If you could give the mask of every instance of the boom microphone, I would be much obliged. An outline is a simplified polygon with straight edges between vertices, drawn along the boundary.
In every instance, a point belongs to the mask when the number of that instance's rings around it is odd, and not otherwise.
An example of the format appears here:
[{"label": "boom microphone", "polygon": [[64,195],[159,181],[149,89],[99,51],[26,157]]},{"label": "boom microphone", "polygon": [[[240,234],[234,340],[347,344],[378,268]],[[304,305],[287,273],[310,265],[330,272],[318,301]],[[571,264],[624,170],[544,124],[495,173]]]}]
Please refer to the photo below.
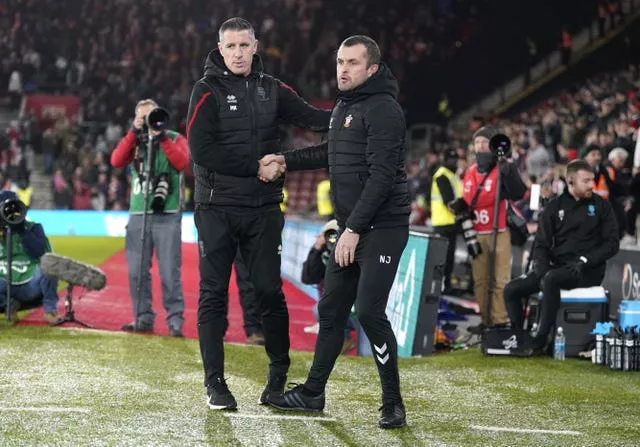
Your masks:
[{"label": "boom microphone", "polygon": [[102,270],[94,266],[77,261],[71,258],[53,253],[46,253],[41,257],[40,264],[41,270],[47,275],[66,282],[73,285],[78,285],[89,290],[100,290],[104,288],[106,284],[106,275]]}]

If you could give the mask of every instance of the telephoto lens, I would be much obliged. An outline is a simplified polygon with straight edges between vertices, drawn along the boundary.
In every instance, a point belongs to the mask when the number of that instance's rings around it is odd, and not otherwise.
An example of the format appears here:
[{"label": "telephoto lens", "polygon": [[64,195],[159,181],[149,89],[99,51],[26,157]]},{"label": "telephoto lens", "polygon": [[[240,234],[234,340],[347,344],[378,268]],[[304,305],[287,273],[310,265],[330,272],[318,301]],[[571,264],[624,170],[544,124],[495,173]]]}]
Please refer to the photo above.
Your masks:
[{"label": "telephoto lens", "polygon": [[164,211],[167,196],[169,192],[169,177],[167,173],[161,173],[158,177],[155,186],[154,191],[154,195],[153,200],[151,206],[154,212],[160,212]]}]

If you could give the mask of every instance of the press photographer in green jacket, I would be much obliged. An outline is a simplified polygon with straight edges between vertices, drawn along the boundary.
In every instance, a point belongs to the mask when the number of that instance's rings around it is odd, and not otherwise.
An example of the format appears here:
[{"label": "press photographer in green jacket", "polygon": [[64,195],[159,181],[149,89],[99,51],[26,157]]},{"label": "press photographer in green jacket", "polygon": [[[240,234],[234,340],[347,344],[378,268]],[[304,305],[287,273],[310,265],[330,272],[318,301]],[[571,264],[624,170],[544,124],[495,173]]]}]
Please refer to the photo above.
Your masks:
[{"label": "press photographer in green jacket", "polygon": [[[11,294],[13,299],[11,307],[13,311],[37,307],[44,305],[44,320],[50,324],[58,320],[57,310],[58,298],[57,291],[58,281],[45,275],[39,267],[40,258],[44,253],[52,251],[50,243],[41,224],[26,220],[11,226],[12,238]],[[6,309],[7,297],[7,271],[8,267],[6,234],[4,227],[0,227],[1,238],[0,253],[0,308],[4,313]],[[9,199],[21,203],[13,191],[0,191],[0,205]]]}]

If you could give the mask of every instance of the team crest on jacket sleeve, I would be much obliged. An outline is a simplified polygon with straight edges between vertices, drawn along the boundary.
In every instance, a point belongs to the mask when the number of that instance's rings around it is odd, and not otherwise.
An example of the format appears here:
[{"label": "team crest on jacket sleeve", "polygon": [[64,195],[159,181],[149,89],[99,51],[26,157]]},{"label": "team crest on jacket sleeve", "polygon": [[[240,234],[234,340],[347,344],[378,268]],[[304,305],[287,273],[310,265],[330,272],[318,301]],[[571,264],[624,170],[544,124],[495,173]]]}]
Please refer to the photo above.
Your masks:
[{"label": "team crest on jacket sleeve", "polygon": [[350,114],[345,117],[344,127],[346,128],[350,127],[351,123],[353,119],[353,118],[352,114]]}]

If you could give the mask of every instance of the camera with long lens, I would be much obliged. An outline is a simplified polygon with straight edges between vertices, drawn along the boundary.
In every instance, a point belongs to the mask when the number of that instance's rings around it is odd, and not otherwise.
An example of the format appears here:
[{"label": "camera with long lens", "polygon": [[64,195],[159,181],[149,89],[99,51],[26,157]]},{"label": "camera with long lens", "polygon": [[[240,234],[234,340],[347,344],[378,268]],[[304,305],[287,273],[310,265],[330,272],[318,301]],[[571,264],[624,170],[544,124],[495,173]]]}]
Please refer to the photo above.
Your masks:
[{"label": "camera with long lens", "polygon": [[478,240],[478,234],[474,227],[469,207],[465,201],[460,197],[449,205],[452,210],[453,210],[457,224],[462,228],[462,233],[467,249],[469,256],[475,259],[477,257],[482,253],[482,249]]},{"label": "camera with long lens", "polygon": [[489,142],[489,146],[490,150],[499,160],[502,159],[510,158],[512,153],[511,146],[511,140],[505,135],[499,133],[492,137]]},{"label": "camera with long lens", "polygon": [[151,206],[154,212],[160,212],[164,211],[167,196],[170,191],[169,177],[168,173],[160,173],[155,182],[154,189],[153,198]]},{"label": "camera with long lens", "polygon": [[22,227],[26,218],[27,208],[25,204],[18,199],[5,199],[0,205],[0,220],[2,225],[9,226],[15,229]]},{"label": "camera with long lens", "polygon": [[331,229],[327,230],[324,234],[325,242],[328,251],[332,252],[336,245],[339,237],[339,234],[337,230]]},{"label": "camera with long lens", "polygon": [[145,117],[143,128],[144,134],[148,133],[149,129],[156,131],[162,131],[166,130],[170,117],[169,112],[165,109],[160,107],[156,107],[149,112]]}]

